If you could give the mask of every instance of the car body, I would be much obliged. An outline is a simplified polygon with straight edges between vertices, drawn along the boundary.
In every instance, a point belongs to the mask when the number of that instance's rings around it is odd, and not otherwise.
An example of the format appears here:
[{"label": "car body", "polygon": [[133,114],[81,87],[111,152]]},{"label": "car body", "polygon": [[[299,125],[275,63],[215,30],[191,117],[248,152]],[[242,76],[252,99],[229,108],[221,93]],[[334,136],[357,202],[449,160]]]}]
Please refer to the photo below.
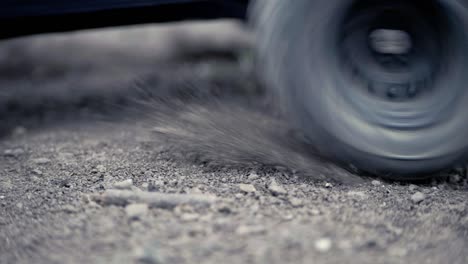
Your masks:
[{"label": "car body", "polygon": [[155,22],[163,22],[190,19],[235,18],[245,18],[248,0],[85,0],[75,1],[53,0],[2,0],[0,4],[0,38],[6,38],[39,33],[65,31],[80,29],[102,27]]}]

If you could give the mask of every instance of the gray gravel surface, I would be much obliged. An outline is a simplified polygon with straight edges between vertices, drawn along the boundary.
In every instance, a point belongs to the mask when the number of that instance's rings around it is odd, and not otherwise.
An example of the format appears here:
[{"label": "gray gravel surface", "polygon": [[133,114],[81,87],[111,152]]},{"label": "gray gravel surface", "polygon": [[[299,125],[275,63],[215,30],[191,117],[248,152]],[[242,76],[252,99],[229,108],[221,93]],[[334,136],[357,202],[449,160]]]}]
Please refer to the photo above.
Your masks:
[{"label": "gray gravel surface", "polygon": [[[126,78],[100,71],[99,80],[74,68],[79,62],[73,59],[65,74],[46,78],[26,77],[19,66],[17,78],[2,81],[0,87],[2,136],[0,140],[0,263],[468,263],[468,188],[465,168],[456,168],[428,182],[408,183],[382,181],[346,171],[307,151],[281,118],[272,110],[270,101],[256,85],[251,73],[241,60],[196,58],[159,63],[140,69],[125,68]],[[35,51],[32,65],[48,66]],[[31,40],[16,41],[25,49]],[[5,43],[8,48],[19,44]]]}]

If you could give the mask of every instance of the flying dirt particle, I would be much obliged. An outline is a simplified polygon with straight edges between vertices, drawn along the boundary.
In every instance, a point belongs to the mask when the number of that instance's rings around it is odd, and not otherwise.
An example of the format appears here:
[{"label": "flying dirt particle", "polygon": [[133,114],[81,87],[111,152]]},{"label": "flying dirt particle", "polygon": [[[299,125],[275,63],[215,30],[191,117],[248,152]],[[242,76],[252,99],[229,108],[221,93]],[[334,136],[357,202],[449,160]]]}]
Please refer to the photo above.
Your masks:
[{"label": "flying dirt particle", "polygon": [[462,178],[461,176],[457,174],[452,174],[454,175],[450,175],[449,180],[450,183],[457,183],[461,182]]},{"label": "flying dirt particle", "polygon": [[[252,171],[276,170],[313,180],[353,183],[362,182],[360,177],[340,167],[323,157],[314,147],[310,145],[301,133],[295,130],[289,120],[281,114],[277,103],[273,102],[271,94],[258,84],[251,71],[245,71],[235,62],[218,59],[211,62],[203,62],[203,66],[211,74],[200,74],[192,69],[201,68],[196,63],[178,69],[174,72],[157,73],[139,78],[135,83],[135,89],[141,93],[133,99],[134,114],[147,117],[144,129],[152,133],[151,137],[154,141],[154,148],[163,145],[171,150],[167,153],[173,159],[180,159],[202,165],[206,169],[248,169]],[[255,179],[257,173],[249,173],[249,182]]]},{"label": "flying dirt particle", "polygon": [[25,128],[21,126],[18,126],[16,127],[12,130],[11,135],[14,137],[19,137],[24,136],[27,132],[26,128]]},{"label": "flying dirt particle", "polygon": [[[265,168],[279,168],[289,172],[294,171],[296,175],[313,180],[323,180],[350,183],[362,182],[361,178],[316,155],[312,147],[303,142],[294,135],[287,123],[277,118],[241,105],[234,105],[230,103],[223,104],[218,100],[213,99],[208,105],[199,104],[175,105],[166,110],[161,110],[161,106],[153,111],[154,115],[151,119],[152,124],[157,123],[158,127],[150,126],[151,130],[155,135],[155,142],[162,140],[165,145],[171,146],[171,153],[178,158],[182,157],[196,163],[203,163],[206,168],[236,168],[245,167],[254,169]],[[253,173],[249,179],[256,178]]]}]

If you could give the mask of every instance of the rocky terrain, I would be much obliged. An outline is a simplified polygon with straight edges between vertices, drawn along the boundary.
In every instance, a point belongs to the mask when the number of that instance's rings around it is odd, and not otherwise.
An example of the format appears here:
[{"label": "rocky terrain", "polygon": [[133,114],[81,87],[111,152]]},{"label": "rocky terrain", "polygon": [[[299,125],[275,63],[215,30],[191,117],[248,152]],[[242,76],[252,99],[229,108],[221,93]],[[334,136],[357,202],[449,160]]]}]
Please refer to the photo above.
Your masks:
[{"label": "rocky terrain", "polygon": [[466,168],[456,168],[423,182],[390,182],[355,171],[349,173],[310,150],[279,116],[264,89],[257,85],[247,51],[250,41],[236,25],[220,23],[213,26],[183,24],[45,36],[1,42],[0,92],[0,263],[461,263],[468,263],[468,188]]}]

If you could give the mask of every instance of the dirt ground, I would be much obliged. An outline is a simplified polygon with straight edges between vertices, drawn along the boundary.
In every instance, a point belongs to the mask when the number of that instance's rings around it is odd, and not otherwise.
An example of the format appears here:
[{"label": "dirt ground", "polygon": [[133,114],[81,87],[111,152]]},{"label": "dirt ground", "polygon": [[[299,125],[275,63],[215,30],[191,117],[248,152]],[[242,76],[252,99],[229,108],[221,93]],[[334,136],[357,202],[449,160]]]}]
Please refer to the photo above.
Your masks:
[{"label": "dirt ground", "polygon": [[[235,26],[196,26],[198,31],[186,24],[27,38],[0,43],[0,215],[0,263],[445,263],[468,263],[468,190],[466,167],[439,174],[434,180],[418,183],[390,182],[347,171],[307,151],[285,121],[273,110],[271,100],[256,83],[249,58],[250,40]],[[139,36],[158,42],[143,42]]]}]

